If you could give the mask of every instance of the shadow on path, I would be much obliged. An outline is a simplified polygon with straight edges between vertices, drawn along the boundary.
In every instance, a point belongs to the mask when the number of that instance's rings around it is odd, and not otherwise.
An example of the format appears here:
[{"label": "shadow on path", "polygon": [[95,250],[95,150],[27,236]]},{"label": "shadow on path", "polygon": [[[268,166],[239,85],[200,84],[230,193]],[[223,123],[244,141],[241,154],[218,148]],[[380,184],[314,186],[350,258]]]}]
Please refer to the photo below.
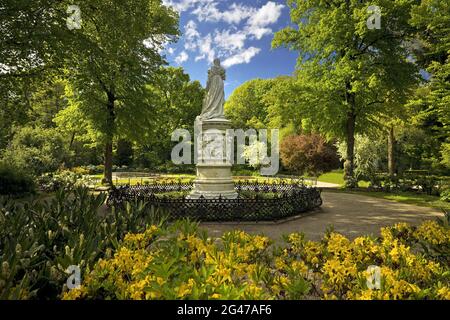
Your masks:
[{"label": "shadow on path", "polygon": [[233,230],[241,230],[253,234],[263,234],[275,240],[281,240],[282,235],[297,232],[303,232],[309,240],[320,240],[328,226],[333,226],[335,231],[343,234],[351,239],[363,235],[379,235],[380,228],[400,222],[406,222],[413,225],[419,224],[423,221],[445,216],[436,209],[400,203],[392,201],[364,196],[341,193],[329,193],[325,191],[322,195],[324,203],[321,209],[305,217],[281,223],[255,223],[251,224],[239,223],[215,223],[201,224],[201,227],[207,230],[211,236],[220,236],[225,232]]}]

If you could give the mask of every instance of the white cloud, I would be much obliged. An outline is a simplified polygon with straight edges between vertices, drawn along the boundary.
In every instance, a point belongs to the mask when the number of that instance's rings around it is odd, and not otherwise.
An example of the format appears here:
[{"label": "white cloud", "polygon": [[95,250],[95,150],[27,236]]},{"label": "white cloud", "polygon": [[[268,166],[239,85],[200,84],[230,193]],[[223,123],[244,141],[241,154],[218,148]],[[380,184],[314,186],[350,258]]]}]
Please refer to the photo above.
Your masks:
[{"label": "white cloud", "polygon": [[198,49],[200,53],[200,56],[196,58],[203,57],[202,59],[207,58],[208,62],[212,62],[214,60],[215,56],[215,51],[212,47],[213,42],[212,39],[211,34],[208,34],[206,37],[202,38],[198,41]]},{"label": "white cloud", "polygon": [[197,24],[192,20],[191,20],[186,24],[185,29],[185,35],[187,39],[192,39],[196,38],[200,36],[200,34],[197,30]]},{"label": "white cloud", "polygon": [[197,42],[200,37],[200,33],[197,30],[197,24],[192,20],[190,20],[185,27],[185,42],[184,46],[186,50],[192,51],[196,50],[198,45]]},{"label": "white cloud", "polygon": [[255,9],[250,7],[241,5],[242,4],[237,4],[233,3],[230,7],[230,10],[223,12],[222,16],[224,21],[229,23],[232,24],[238,24],[242,21],[250,17],[251,17],[253,13],[254,15]]},{"label": "white cloud", "polygon": [[233,3],[229,6],[228,10],[221,11],[217,8],[218,4],[217,2],[210,2],[201,5],[191,12],[195,15],[199,21],[216,22],[223,21],[230,24],[238,24],[243,21],[249,18],[256,13],[256,9],[251,7],[240,4]]},{"label": "white cloud", "polygon": [[251,35],[258,40],[262,39],[264,36],[272,34],[272,29],[270,28],[263,28],[252,26],[248,26],[247,28],[247,32]]},{"label": "white cloud", "polygon": [[[164,4],[173,6],[177,10],[181,12],[188,11],[192,18],[184,27],[184,50],[176,57],[175,61],[179,64],[185,62],[189,59],[189,55],[193,56],[196,62],[205,59],[209,62],[213,62],[214,58],[218,57],[224,60],[223,65],[228,68],[238,64],[248,63],[262,50],[253,46],[246,48],[247,40],[259,40],[273,32],[271,26],[277,22],[281,16],[284,5],[269,1],[260,8],[246,5],[241,3],[231,3],[227,0],[163,0]],[[228,28],[217,29],[203,34],[198,27],[198,22],[205,22],[212,23],[223,22],[230,25]]]},{"label": "white cloud", "polygon": [[189,59],[189,55],[184,51],[183,51],[175,58],[175,62],[180,65],[181,64],[185,62]]},{"label": "white cloud", "polygon": [[167,52],[171,55],[173,55],[175,51],[175,49],[171,47],[170,46],[167,50]]},{"label": "white cloud", "polygon": [[206,58],[206,56],[207,55],[203,54],[201,55],[200,55],[196,57],[195,58],[195,62],[197,62]]},{"label": "white cloud", "polygon": [[285,6],[280,4],[275,3],[270,1],[265,5],[259,9],[256,13],[249,18],[246,30],[249,34],[253,35],[256,39],[260,40],[264,36],[272,33],[272,29],[268,28],[268,26],[277,22],[281,15],[282,11]]},{"label": "white cloud", "polygon": [[181,13],[189,10],[197,5],[207,3],[213,2],[215,0],[163,0],[163,5],[172,7],[172,8]]},{"label": "white cloud", "polygon": [[205,21],[212,22],[217,22],[221,20],[221,13],[217,8],[217,3],[210,3],[199,6],[194,10],[192,12],[197,18],[201,22]]},{"label": "white cloud", "polygon": [[243,49],[247,37],[246,34],[245,34],[241,32],[233,33],[232,34],[230,30],[224,30],[221,32],[216,31],[214,39],[214,42],[216,46],[226,51],[232,52]]},{"label": "white cloud", "polygon": [[281,15],[281,12],[285,5],[277,4],[270,1],[258,10],[255,14],[250,17],[248,21],[249,25],[263,27],[276,23]]},{"label": "white cloud", "polygon": [[262,50],[259,48],[251,47],[235,55],[228,58],[223,62],[223,67],[228,68],[235,65],[242,64],[247,64]]},{"label": "white cloud", "polygon": [[210,63],[214,60],[216,51],[213,48],[213,40],[211,34],[206,34],[208,35],[202,37],[197,28],[197,24],[192,20],[187,23],[185,27],[185,37],[184,46],[185,50],[198,53],[195,59],[196,62],[206,58]]}]

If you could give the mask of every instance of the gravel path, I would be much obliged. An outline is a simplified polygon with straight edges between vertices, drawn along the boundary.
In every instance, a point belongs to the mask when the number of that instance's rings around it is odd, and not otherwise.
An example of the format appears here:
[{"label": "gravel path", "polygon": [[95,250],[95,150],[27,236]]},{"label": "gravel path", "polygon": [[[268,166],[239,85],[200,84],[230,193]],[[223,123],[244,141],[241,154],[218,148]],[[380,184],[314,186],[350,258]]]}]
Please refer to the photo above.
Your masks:
[{"label": "gravel path", "polygon": [[418,224],[425,220],[434,219],[438,217],[443,217],[443,213],[435,209],[394,202],[387,200],[358,195],[328,192],[324,191],[322,194],[324,202],[323,207],[307,216],[284,222],[278,223],[256,223],[250,224],[246,223],[203,223],[201,226],[207,230],[211,236],[219,236],[224,232],[234,230],[242,230],[252,234],[263,234],[275,240],[281,240],[282,234],[289,234],[295,232],[303,232],[310,240],[318,240],[322,237],[328,226],[334,226],[334,230],[347,236],[351,239],[361,235],[371,234],[377,236],[381,227],[387,226],[400,222],[406,222],[412,224]]}]

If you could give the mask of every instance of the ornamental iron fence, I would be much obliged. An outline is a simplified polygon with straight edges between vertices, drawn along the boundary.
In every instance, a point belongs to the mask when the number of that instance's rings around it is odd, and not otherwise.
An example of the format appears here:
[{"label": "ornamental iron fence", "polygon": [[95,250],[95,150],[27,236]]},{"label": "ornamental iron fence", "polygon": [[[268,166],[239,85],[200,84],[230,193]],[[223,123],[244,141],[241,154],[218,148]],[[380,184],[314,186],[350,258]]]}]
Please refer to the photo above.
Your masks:
[{"label": "ornamental iron fence", "polygon": [[120,206],[127,202],[142,201],[147,205],[166,212],[170,219],[176,219],[189,218],[201,221],[217,221],[221,222],[230,221],[274,221],[289,218],[319,208],[322,204],[321,192],[319,189],[305,186],[301,181],[295,182],[279,182],[275,183],[243,182],[235,183],[235,188],[238,193],[238,199],[217,198],[211,199],[204,198],[194,199],[187,197],[193,188],[193,183],[172,182],[168,183],[155,183],[150,185],[124,186],[118,187],[111,190],[107,201],[108,206]]}]

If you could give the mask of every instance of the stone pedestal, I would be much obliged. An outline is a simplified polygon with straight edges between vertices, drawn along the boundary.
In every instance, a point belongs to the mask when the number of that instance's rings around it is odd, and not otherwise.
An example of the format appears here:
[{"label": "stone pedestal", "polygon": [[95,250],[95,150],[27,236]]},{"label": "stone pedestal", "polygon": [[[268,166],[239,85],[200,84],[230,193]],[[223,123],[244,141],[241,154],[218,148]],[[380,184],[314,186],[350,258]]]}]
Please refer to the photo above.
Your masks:
[{"label": "stone pedestal", "polygon": [[197,137],[196,146],[198,158],[197,159],[197,177],[194,183],[194,188],[189,198],[196,199],[202,197],[210,199],[219,197],[233,199],[237,198],[238,194],[236,193],[231,171],[232,167],[231,161],[229,160],[231,149],[226,146],[230,146],[227,135],[227,130],[231,128],[231,122],[224,118],[219,118],[202,121],[197,120],[196,125],[196,133]]}]

